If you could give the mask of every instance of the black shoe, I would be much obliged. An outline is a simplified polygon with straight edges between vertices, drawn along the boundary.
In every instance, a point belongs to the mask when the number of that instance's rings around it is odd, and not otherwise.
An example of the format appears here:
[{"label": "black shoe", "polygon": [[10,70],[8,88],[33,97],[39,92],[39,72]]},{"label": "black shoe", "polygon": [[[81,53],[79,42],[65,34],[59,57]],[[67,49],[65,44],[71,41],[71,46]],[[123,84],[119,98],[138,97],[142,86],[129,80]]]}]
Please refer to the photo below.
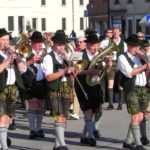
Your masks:
[{"label": "black shoe", "polygon": [[60,146],[56,148],[54,147],[53,146],[53,150],[62,150],[62,147]]},{"label": "black shoe", "polygon": [[62,145],[61,150],[69,150],[66,146],[63,146]]},{"label": "black shoe", "polygon": [[15,120],[13,119],[11,124],[9,125],[8,130],[16,130]]},{"label": "black shoe", "polygon": [[81,138],[80,141],[82,144],[88,145],[94,147],[92,146],[96,146],[96,140],[92,138]]},{"label": "black shoe", "polygon": [[110,105],[110,103],[106,109],[109,110],[110,110],[114,109],[113,105]]},{"label": "black shoe", "polygon": [[122,110],[122,105],[118,105],[117,111],[118,110]]},{"label": "black shoe", "polygon": [[125,141],[123,144],[123,148],[124,148],[132,150],[136,150],[136,146],[135,143],[133,143],[127,144]]},{"label": "black shoe", "polygon": [[141,145],[137,145],[136,148],[136,150],[147,150]]},{"label": "black shoe", "polygon": [[30,131],[29,138],[30,139],[34,139],[38,136],[36,132],[35,131]]},{"label": "black shoe", "polygon": [[143,145],[148,145],[149,144],[149,140],[145,137],[141,137],[141,139],[140,139]]},{"label": "black shoe", "polygon": [[98,139],[102,136],[101,135],[99,131],[100,130],[95,130],[94,133],[95,138]]},{"label": "black shoe", "polygon": [[37,130],[37,136],[41,138],[44,138],[45,136],[43,132],[43,130],[39,130],[38,132]]},{"label": "black shoe", "polygon": [[11,141],[11,140],[8,136],[7,138],[7,143],[8,147],[10,147],[12,142]]}]

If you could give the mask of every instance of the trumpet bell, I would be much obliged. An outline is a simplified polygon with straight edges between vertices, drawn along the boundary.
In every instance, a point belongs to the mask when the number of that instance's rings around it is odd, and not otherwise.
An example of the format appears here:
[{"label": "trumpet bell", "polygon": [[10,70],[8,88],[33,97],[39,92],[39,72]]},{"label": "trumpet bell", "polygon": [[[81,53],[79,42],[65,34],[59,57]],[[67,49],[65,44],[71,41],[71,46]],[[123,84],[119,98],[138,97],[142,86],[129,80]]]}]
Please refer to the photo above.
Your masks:
[{"label": "trumpet bell", "polygon": [[84,59],[82,60],[77,61],[77,62],[74,66],[75,70],[79,72],[80,72],[87,68],[88,66],[88,64],[86,60]]}]

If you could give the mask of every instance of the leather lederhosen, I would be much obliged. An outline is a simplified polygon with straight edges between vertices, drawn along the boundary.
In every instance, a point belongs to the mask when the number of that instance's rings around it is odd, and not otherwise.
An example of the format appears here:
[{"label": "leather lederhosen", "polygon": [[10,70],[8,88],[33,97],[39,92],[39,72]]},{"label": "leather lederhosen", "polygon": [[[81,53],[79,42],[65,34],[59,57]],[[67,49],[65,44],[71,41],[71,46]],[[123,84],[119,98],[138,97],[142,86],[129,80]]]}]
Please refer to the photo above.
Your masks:
[{"label": "leather lederhosen", "polygon": [[[103,103],[103,93],[102,86],[100,84],[93,86],[88,86],[88,84],[86,82],[86,77],[85,75],[79,76],[79,75],[77,76],[86,93],[87,94],[89,99],[87,101],[77,81],[75,79],[75,85],[74,83],[76,93],[78,98],[81,110],[85,111],[89,109],[92,109],[93,111],[97,109],[99,109],[99,105],[102,103]],[[87,60],[87,61],[90,65],[90,60],[89,60],[85,49],[83,52],[83,59]]]}]

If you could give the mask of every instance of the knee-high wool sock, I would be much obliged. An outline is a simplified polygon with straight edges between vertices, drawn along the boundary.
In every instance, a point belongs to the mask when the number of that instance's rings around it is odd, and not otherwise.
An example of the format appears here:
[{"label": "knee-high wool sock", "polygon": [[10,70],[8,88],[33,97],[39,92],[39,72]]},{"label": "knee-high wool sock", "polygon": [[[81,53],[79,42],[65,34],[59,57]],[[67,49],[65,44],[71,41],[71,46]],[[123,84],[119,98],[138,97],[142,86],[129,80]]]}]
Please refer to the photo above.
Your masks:
[{"label": "knee-high wool sock", "polygon": [[113,88],[108,88],[108,100],[110,105],[113,105]]},{"label": "knee-high wool sock", "polygon": [[32,113],[28,113],[28,117],[29,123],[30,131],[35,131],[36,130],[35,127],[35,122],[36,114]]},{"label": "knee-high wool sock", "polygon": [[147,138],[146,129],[146,119],[144,118],[141,123],[140,126],[141,136]]},{"label": "knee-high wool sock", "polygon": [[136,145],[142,145],[140,138],[141,133],[140,135],[140,129],[139,125],[131,124],[132,131],[133,135]]},{"label": "knee-high wool sock", "polygon": [[91,117],[86,117],[84,118],[85,120],[85,126],[88,133],[88,137],[90,138],[94,138],[93,130],[94,131],[93,125],[93,121]]},{"label": "knee-high wool sock", "polygon": [[[56,122],[54,126],[56,139],[55,142],[58,142],[59,140],[59,145],[62,146],[66,145],[64,135],[65,129],[65,125],[62,123],[58,123]],[[55,145],[58,145],[58,143],[55,143]]]},{"label": "knee-high wool sock", "polygon": [[43,114],[36,114],[36,127],[37,131],[41,130],[42,121],[43,117]]},{"label": "knee-high wool sock", "polygon": [[101,112],[98,110],[96,110],[95,115],[94,121],[95,125],[95,129],[98,130],[99,130],[101,117],[102,116],[102,112]]},{"label": "knee-high wool sock", "polygon": [[0,128],[0,141],[2,149],[3,150],[4,150],[8,149],[7,142],[7,133],[8,129],[6,128]]},{"label": "knee-high wool sock", "polygon": [[131,126],[131,125],[130,123],[128,130],[127,137],[126,135],[126,140],[125,140],[127,144],[128,144],[132,143],[133,137]]}]

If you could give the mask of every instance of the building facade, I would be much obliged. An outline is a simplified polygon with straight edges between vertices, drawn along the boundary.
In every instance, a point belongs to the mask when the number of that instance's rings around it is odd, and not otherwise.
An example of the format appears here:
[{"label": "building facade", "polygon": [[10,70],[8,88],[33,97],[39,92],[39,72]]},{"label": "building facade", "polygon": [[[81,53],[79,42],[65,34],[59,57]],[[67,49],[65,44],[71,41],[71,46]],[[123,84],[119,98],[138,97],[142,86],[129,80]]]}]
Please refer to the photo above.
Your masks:
[{"label": "building facade", "polygon": [[110,18],[111,26],[113,26],[117,25],[121,26],[123,34],[124,34],[127,36],[131,34],[134,34],[140,31],[144,32],[146,34],[150,34],[149,29],[149,27],[141,27],[139,23],[142,18],[149,13],[150,9],[150,0],[110,0]]},{"label": "building facade", "polygon": [[88,20],[85,14],[86,14],[86,9],[88,2],[88,0],[1,0],[0,11],[0,28],[4,27],[5,28],[13,33],[13,35],[18,35],[19,30],[20,31],[27,32],[29,29],[34,28],[39,31],[46,32],[54,32],[59,29],[63,29],[69,35],[73,29],[78,35],[79,35],[83,34],[85,29],[88,27]]},{"label": "building facade", "polygon": [[89,15],[89,22],[90,28],[94,28],[98,31],[103,35],[106,28],[116,26],[120,26],[122,30],[122,33],[127,36],[131,34],[134,34],[140,31],[144,32],[146,34],[150,34],[150,27],[148,26],[143,26],[139,24],[140,20],[146,15],[149,14],[150,16],[149,10],[150,12],[150,0],[90,0],[89,3],[88,7]]},{"label": "building facade", "polygon": [[109,18],[108,13],[108,0],[90,0],[88,6],[87,5],[88,12],[89,22],[89,26],[90,28],[94,28],[96,31],[102,35],[104,34],[104,30],[108,27],[108,16]]}]

